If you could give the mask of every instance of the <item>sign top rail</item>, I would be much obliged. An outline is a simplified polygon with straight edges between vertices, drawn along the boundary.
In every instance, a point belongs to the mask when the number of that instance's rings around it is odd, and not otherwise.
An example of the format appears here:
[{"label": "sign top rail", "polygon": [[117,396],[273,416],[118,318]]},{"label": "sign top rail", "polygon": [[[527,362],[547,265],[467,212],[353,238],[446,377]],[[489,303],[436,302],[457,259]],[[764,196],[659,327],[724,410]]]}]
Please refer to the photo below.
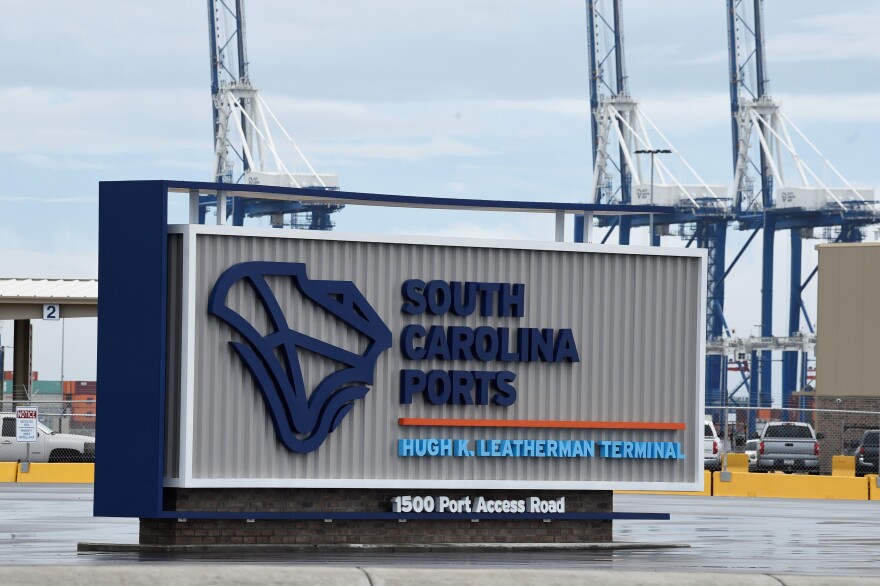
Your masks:
[{"label": "sign top rail", "polygon": [[[659,215],[676,213],[676,208],[669,206],[616,204],[501,200],[420,196],[410,196],[269,186],[168,180],[135,182],[138,183],[163,183],[169,193],[197,193],[206,195],[222,193],[228,196],[283,201],[392,207],[424,208],[454,210],[539,213],[560,213],[591,214],[597,216],[644,215]],[[135,183],[127,180],[126,182],[102,182],[102,184]]]}]

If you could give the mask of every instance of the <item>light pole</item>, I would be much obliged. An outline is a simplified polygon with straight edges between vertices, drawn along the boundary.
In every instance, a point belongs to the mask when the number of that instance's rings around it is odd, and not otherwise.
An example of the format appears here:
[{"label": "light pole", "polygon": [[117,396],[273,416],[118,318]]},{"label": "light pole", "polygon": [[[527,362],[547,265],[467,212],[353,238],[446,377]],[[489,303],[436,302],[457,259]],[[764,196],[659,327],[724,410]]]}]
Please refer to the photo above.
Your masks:
[{"label": "light pole", "polygon": [[[649,154],[651,162],[651,172],[650,195],[650,205],[654,205],[654,156],[657,154],[669,154],[673,151],[669,149],[641,149],[633,151],[636,154]],[[653,247],[654,243],[653,213],[649,213],[649,245]]]}]

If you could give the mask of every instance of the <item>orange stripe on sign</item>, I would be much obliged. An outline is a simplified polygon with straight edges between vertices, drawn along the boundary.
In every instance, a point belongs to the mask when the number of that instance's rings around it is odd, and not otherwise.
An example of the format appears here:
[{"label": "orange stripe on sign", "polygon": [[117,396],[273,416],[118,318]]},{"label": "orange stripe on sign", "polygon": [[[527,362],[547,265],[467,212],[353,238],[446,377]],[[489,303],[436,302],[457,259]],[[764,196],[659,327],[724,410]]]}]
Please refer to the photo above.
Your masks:
[{"label": "orange stripe on sign", "polygon": [[564,421],[542,420],[485,420],[463,419],[411,418],[399,418],[398,423],[402,426],[470,427],[542,428],[585,429],[623,429],[646,430],[684,430],[686,427],[685,423],[671,422],[628,422],[606,421]]}]

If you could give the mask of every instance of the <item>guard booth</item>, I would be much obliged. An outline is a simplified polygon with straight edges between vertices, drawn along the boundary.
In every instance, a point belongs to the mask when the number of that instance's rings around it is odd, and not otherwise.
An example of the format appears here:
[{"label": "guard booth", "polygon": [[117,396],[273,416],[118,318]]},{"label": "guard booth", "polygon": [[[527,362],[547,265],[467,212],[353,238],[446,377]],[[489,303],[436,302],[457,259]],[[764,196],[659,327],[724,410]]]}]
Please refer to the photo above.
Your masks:
[{"label": "guard booth", "polygon": [[[150,180],[100,184],[100,291],[98,379],[105,392],[99,405],[95,487],[95,515],[139,517],[141,544],[560,542],[608,542],[614,519],[663,520],[668,514],[613,511],[613,489],[701,490],[706,255],[703,250],[602,246],[558,241],[536,242],[336,233],[230,226],[197,224],[199,197],[214,194],[222,211],[227,197],[288,198],[365,205],[468,209],[488,217],[497,210],[553,214],[564,221],[565,214],[646,213],[636,205],[616,209],[580,204],[455,200]],[[169,194],[190,201],[190,223],[168,225]]]},{"label": "guard booth", "polygon": [[[1,278],[0,283],[0,320],[14,320],[12,400],[14,404],[28,401],[32,378],[32,333],[31,320],[38,319],[53,321],[70,318],[98,317],[97,303],[98,285],[95,279],[55,279]],[[4,346],[0,342],[0,371],[4,366]]]}]

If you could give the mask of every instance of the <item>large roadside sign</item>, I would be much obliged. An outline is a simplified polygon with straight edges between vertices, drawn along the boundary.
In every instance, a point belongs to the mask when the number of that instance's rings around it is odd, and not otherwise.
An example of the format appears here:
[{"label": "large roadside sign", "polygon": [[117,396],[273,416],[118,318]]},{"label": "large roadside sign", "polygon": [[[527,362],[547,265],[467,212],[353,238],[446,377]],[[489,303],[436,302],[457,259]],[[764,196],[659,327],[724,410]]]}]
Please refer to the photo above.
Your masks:
[{"label": "large roadside sign", "polygon": [[[102,442],[95,469],[95,512],[101,515],[180,519],[178,496],[220,493],[213,489],[307,489],[283,492],[295,496],[330,488],[342,496],[350,489],[385,506],[396,496],[399,510],[430,510],[424,496],[436,498],[435,509],[467,511],[479,497],[519,509],[558,511],[588,514],[569,491],[702,490],[702,440],[707,256],[705,250],[363,234],[168,223],[171,195],[188,188],[191,218],[197,218],[200,191],[215,186],[157,181],[101,183],[100,284],[98,378],[111,392],[102,400],[98,436],[138,438],[138,442]],[[264,186],[241,186],[263,198],[301,195]],[[137,208],[138,223],[118,222]]]}]

